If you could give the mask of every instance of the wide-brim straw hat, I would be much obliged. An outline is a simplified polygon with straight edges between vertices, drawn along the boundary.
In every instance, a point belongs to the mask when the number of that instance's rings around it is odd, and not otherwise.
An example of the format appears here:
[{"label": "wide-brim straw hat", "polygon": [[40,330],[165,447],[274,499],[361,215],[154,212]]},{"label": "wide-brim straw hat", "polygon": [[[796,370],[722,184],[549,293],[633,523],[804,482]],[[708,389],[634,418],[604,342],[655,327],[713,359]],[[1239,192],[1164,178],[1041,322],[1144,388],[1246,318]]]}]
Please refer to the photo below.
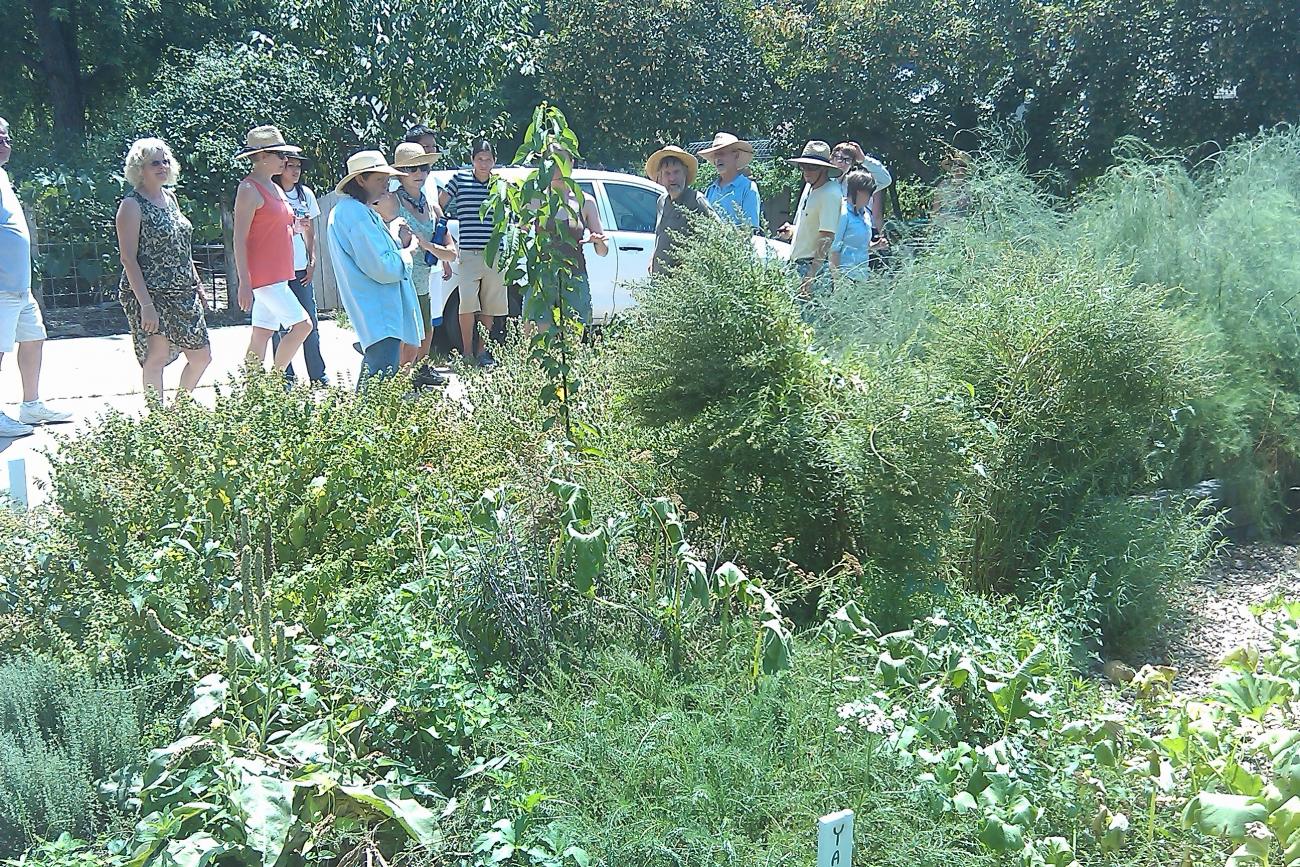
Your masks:
[{"label": "wide-brim straw hat", "polygon": [[441,153],[437,151],[426,153],[421,145],[411,142],[402,142],[396,146],[392,166],[398,168],[425,166],[431,165],[441,157]]},{"label": "wide-brim straw hat", "polygon": [[669,145],[662,148],[650,155],[645,165],[645,172],[647,177],[652,180],[657,180],[657,176],[660,165],[665,158],[674,157],[682,161],[686,168],[687,177],[686,182],[687,187],[693,183],[698,172],[698,158],[681,148],[673,145]]},{"label": "wide-brim straw hat", "polygon": [[828,170],[831,177],[839,177],[843,170],[830,161],[832,150],[830,145],[826,141],[812,140],[805,145],[800,157],[786,160],[789,163],[802,166],[806,166]]},{"label": "wide-brim straw hat", "polygon": [[258,153],[267,152],[279,152],[287,154],[301,154],[301,148],[295,145],[287,144],[281,131],[275,125],[263,125],[249,131],[246,137],[245,147],[234,156],[238,158],[246,158]]},{"label": "wide-brim straw hat", "polygon": [[347,161],[348,173],[336,184],[335,191],[341,193],[348,182],[365,173],[376,172],[399,177],[407,174],[389,165],[381,152],[377,150],[365,150],[352,154]]},{"label": "wide-brim straw hat", "polygon": [[699,155],[714,163],[714,157],[724,151],[730,149],[737,151],[740,155],[738,159],[738,168],[745,168],[754,157],[754,149],[752,144],[729,133],[719,132],[715,136],[711,145],[699,151]]}]

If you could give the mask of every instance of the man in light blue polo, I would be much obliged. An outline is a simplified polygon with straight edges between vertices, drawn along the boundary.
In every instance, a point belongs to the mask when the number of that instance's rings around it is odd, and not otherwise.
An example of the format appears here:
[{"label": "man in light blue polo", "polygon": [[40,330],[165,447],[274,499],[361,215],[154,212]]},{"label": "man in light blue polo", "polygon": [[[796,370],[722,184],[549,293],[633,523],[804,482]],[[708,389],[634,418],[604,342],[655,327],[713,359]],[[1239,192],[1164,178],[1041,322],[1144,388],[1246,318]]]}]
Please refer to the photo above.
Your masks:
[{"label": "man in light blue polo", "polygon": [[752,144],[727,133],[720,132],[715,135],[711,146],[700,151],[700,155],[710,161],[717,168],[718,176],[705,193],[706,199],[720,217],[732,224],[756,232],[760,227],[760,198],[756,183],[749,177],[741,173],[753,158],[754,150]]},{"label": "man in light blue polo", "polygon": [[0,412],[0,440],[32,434],[34,425],[68,421],[72,414],[48,408],[40,399],[38,390],[46,331],[32,289],[31,238],[27,221],[4,166],[10,159],[12,148],[9,123],[0,117],[0,361],[8,354],[16,352],[22,387],[22,400],[17,421]]}]

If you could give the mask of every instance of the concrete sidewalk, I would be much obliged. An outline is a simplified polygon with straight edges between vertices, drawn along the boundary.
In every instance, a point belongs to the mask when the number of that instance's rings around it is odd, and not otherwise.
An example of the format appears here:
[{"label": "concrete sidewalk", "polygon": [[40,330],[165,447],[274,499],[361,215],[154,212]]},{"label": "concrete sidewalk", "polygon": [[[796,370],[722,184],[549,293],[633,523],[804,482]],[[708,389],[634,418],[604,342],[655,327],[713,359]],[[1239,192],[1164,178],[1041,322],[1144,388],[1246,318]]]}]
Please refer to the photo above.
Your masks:
[{"label": "concrete sidewalk", "polygon": [[[74,419],[70,423],[39,427],[34,435],[16,439],[0,439],[0,497],[10,490],[9,462],[19,458],[25,462],[29,501],[33,506],[48,498],[49,462],[46,455],[61,439],[82,434],[93,420],[109,409],[138,414],[145,409],[140,367],[135,358],[130,335],[49,340],[45,344],[40,396],[55,408],[74,412]],[[214,397],[213,383],[222,383],[242,366],[252,326],[228,326],[209,330],[213,359],[194,396],[211,407]],[[322,352],[331,381],[351,388],[360,367],[360,357],[351,346],[356,335],[330,321],[320,322]],[[16,420],[21,390],[16,355],[7,353],[0,368],[0,409]],[[184,365],[183,355],[164,371],[169,401]],[[293,366],[305,379],[305,365],[300,352]]]}]

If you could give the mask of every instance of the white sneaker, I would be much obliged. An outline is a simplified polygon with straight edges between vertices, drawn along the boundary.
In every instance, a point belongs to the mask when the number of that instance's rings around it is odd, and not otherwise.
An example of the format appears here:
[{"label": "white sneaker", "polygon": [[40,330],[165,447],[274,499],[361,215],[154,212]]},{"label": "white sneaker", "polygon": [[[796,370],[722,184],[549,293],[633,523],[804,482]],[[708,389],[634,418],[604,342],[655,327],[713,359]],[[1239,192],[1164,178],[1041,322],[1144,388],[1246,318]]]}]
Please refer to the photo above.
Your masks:
[{"label": "white sneaker", "polygon": [[72,417],[72,413],[54,410],[46,406],[43,402],[38,400],[33,403],[20,403],[19,420],[22,424],[29,425],[64,422],[69,421]]},{"label": "white sneaker", "polygon": [[0,438],[16,438],[30,435],[34,432],[34,428],[30,425],[21,423],[14,420],[9,417],[4,413],[0,413]]}]

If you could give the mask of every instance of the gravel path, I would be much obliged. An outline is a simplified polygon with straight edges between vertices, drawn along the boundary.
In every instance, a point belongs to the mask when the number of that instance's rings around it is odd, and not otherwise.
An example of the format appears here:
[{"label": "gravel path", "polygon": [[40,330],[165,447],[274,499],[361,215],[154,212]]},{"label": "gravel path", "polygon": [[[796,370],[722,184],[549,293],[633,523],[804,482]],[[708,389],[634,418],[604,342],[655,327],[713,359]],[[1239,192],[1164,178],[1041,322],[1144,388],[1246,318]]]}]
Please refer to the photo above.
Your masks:
[{"label": "gravel path", "polygon": [[1176,690],[1185,694],[1203,694],[1220,668],[1218,661],[1226,652],[1247,643],[1267,646],[1269,633],[1250,611],[1250,607],[1282,597],[1300,600],[1300,539],[1284,542],[1256,543],[1226,547],[1205,575],[1189,589],[1182,612],[1172,619],[1160,662],[1178,668],[1179,674],[1174,684]]}]

